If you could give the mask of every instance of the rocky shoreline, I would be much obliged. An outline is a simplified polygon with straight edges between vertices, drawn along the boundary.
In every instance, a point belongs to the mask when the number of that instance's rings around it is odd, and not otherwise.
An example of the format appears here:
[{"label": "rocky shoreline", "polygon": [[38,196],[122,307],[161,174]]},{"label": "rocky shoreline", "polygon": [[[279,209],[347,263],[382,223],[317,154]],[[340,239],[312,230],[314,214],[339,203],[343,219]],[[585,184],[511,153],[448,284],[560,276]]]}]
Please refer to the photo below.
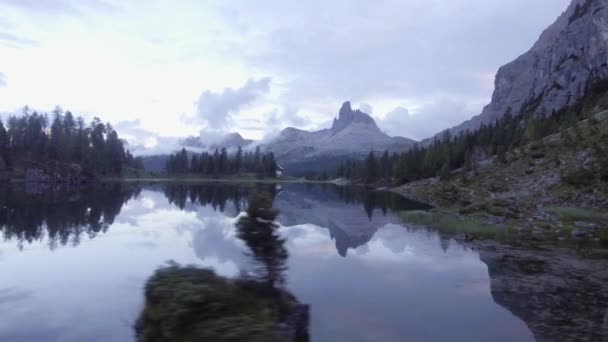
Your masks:
[{"label": "rocky shoreline", "polygon": [[[567,238],[608,239],[608,186],[601,176],[604,169],[602,147],[608,134],[608,111],[600,111],[591,118],[580,122],[575,127],[507,152],[502,162],[495,155],[476,162],[471,168],[454,170],[447,179],[433,178],[420,180],[405,184],[391,190],[405,197],[441,208],[461,216],[493,224],[504,224],[524,234],[532,235],[536,238],[554,240]],[[572,143],[572,136],[580,137],[577,143]]]}]

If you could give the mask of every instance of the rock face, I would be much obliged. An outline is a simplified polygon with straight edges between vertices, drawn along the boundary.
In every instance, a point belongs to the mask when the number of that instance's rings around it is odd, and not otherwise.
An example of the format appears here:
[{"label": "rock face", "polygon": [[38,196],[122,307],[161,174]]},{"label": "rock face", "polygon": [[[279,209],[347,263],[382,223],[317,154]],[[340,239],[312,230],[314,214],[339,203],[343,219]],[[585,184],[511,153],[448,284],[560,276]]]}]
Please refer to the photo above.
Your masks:
[{"label": "rock face", "polygon": [[366,155],[372,149],[378,152],[386,150],[393,151],[405,151],[416,143],[412,140],[400,137],[391,137],[380,130],[371,116],[358,110],[353,110],[349,101],[345,102],[339,112],[338,118],[335,119],[331,128],[313,132],[292,128],[287,128],[282,131],[279,136],[263,146],[264,151],[274,152],[276,158],[286,169],[291,174],[303,173],[309,171],[327,170],[333,166],[337,166],[342,160],[349,158],[360,158]]},{"label": "rock face", "polygon": [[345,102],[341,108],[339,112],[339,117],[334,119],[333,124],[331,130],[334,135],[354,124],[359,124],[367,127],[370,131],[378,132],[379,130],[374,120],[369,115],[358,110],[353,111],[350,102]]},{"label": "rock face", "polygon": [[476,129],[482,124],[492,123],[509,111],[515,115],[532,110],[538,115],[544,114],[549,115],[553,112],[575,104],[595,87],[600,87],[608,77],[608,0],[573,0],[570,6],[555,22],[542,33],[539,39],[530,50],[512,62],[500,68],[495,79],[495,89],[490,104],[485,107],[481,114],[453,128],[453,132]]}]

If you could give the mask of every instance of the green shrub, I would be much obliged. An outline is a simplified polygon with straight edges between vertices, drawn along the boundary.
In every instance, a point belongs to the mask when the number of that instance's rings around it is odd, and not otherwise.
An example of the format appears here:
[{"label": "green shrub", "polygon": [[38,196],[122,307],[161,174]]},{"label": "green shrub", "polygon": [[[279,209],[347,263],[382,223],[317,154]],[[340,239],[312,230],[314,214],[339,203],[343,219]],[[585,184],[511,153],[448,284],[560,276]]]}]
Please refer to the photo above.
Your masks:
[{"label": "green shrub", "polygon": [[594,176],[593,172],[589,169],[582,167],[572,168],[572,167],[562,172],[561,179],[564,183],[578,187],[586,186],[590,185],[594,183]]},{"label": "green shrub", "polygon": [[569,221],[581,221],[604,222],[608,222],[608,214],[586,209],[571,207],[547,207],[542,208],[547,212],[555,214],[559,216],[564,220]]}]

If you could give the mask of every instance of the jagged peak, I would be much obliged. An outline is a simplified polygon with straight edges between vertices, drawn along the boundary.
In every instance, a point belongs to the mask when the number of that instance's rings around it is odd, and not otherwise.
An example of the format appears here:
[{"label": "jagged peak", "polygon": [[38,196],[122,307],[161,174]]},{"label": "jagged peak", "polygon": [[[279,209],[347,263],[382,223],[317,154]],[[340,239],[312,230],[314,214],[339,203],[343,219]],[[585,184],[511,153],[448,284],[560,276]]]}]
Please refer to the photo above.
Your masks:
[{"label": "jagged peak", "polygon": [[363,112],[358,109],[353,111],[350,101],[346,101],[342,106],[339,112],[339,117],[334,119],[332,127],[332,131],[334,134],[342,130],[350,125],[354,123],[369,125],[370,129],[379,130],[373,118],[369,115]]}]

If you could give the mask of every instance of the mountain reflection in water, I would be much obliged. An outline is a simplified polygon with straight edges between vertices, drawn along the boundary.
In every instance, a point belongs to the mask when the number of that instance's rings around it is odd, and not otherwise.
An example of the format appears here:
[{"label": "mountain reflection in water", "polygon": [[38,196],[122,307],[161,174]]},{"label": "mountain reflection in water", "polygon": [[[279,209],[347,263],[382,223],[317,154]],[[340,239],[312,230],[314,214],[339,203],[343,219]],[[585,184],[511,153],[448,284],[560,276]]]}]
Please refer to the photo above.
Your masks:
[{"label": "mountain reflection in water", "polygon": [[[524,274],[526,268],[505,266],[502,250],[491,249],[474,251],[428,228],[403,223],[396,213],[403,210],[427,209],[426,207],[390,193],[361,188],[294,184],[279,186],[272,184],[156,184],[106,184],[91,191],[63,196],[32,197],[14,190],[4,190],[1,195],[0,232],[4,239],[0,244],[0,312],[0,340],[36,341],[43,337],[46,341],[95,340],[127,341],[132,339],[131,327],[141,308],[141,287],[149,275],[167,260],[210,267],[223,276],[236,276],[248,266],[245,244],[237,238],[235,225],[246,208],[249,196],[257,191],[271,194],[289,253],[287,287],[303,302],[311,305],[311,341],[398,341],[409,340],[438,341],[515,341],[552,340],[546,330],[557,323],[537,316],[551,311],[551,307],[529,310],[523,304],[532,289],[508,290],[500,284],[514,284],[519,275],[531,281],[534,274]],[[589,315],[584,318],[597,330],[604,318]],[[543,270],[545,279],[562,275],[545,273],[559,271],[550,267]],[[607,302],[600,290],[592,294],[600,304]],[[581,332],[573,318],[572,329],[562,330],[568,333]],[[532,293],[540,293],[545,282],[538,282]],[[576,290],[569,289],[569,298],[576,303]],[[84,322],[75,328],[73,321]],[[524,254],[511,253],[515,258]],[[33,326],[25,321],[40,323]]]}]

